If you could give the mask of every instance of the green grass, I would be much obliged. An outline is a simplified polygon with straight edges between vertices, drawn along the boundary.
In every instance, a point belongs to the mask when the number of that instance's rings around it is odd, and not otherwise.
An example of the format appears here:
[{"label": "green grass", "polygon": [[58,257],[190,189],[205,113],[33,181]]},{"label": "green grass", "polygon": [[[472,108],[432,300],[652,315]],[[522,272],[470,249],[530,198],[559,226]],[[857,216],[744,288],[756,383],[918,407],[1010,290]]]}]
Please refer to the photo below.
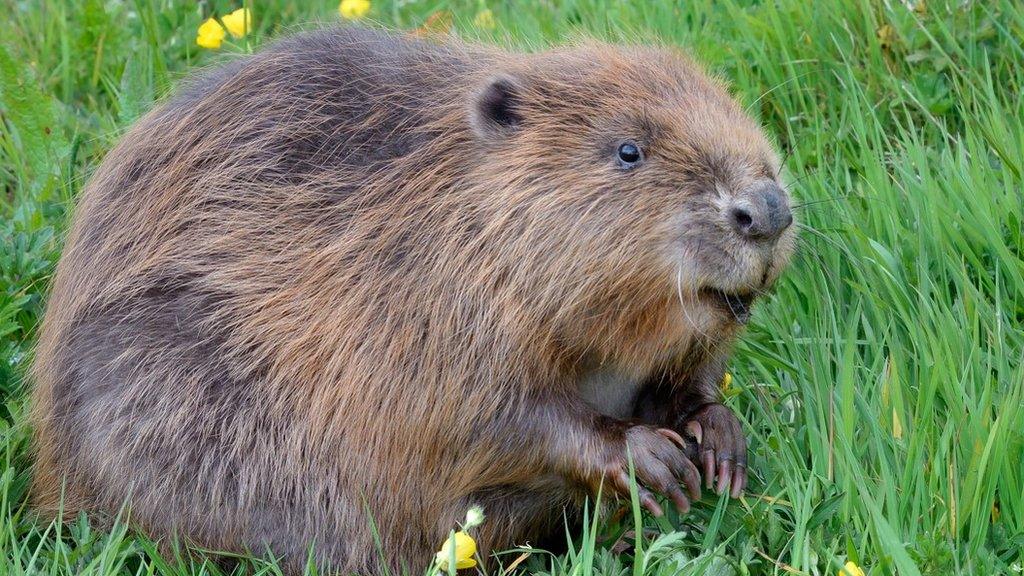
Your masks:
[{"label": "green grass", "polygon": [[[1024,559],[1024,24],[1024,4],[1010,0],[921,3],[921,9],[875,0],[682,1],[548,0],[489,2],[498,25],[493,31],[475,29],[472,20],[484,0],[374,2],[372,18],[400,28],[418,27],[436,10],[451,10],[459,35],[537,49],[584,32],[605,39],[659,39],[687,47],[731,83],[736,94],[775,136],[785,157],[802,231],[800,253],[774,296],[759,309],[731,364],[735,384],[729,402],[741,413],[752,442],[752,486],[743,502],[725,502],[706,496],[688,517],[628,518],[659,531],[631,552],[615,556],[602,536],[622,531],[600,518],[561,556],[537,554],[518,568],[550,574],[833,574],[850,559],[872,574],[1017,574]],[[25,503],[30,466],[24,376],[47,285],[74,197],[120,133],[191,70],[224,58],[194,46],[196,27],[212,10],[224,15],[239,4],[154,0],[0,0],[0,216],[0,574],[217,574],[217,567],[198,559],[160,559],[151,543],[121,528],[101,533],[82,520],[66,526],[37,524]],[[253,0],[255,32],[222,52],[243,52],[294,29],[337,18],[335,2]],[[274,563],[252,559],[238,569],[248,573],[277,573]]]}]

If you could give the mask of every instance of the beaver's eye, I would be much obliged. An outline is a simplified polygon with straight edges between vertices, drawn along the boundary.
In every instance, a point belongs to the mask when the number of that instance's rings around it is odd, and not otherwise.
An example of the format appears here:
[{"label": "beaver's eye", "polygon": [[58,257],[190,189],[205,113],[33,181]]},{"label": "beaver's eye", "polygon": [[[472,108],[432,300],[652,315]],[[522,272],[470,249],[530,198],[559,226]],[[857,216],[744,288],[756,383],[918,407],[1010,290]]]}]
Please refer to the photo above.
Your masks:
[{"label": "beaver's eye", "polygon": [[619,145],[617,152],[617,161],[620,167],[625,168],[632,168],[640,164],[643,159],[642,151],[636,143],[632,141],[626,141]]}]

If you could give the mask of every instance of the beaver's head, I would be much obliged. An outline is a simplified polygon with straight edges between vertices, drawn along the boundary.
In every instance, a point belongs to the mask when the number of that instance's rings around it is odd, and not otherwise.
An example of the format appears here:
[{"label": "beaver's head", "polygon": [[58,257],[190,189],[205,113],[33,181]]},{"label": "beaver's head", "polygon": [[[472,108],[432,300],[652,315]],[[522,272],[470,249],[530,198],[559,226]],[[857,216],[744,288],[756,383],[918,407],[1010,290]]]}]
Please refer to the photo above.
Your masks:
[{"label": "beaver's head", "polygon": [[723,326],[745,322],[752,301],[773,284],[793,251],[794,235],[788,194],[779,178],[780,163],[761,130],[721,86],[683,56],[668,50],[592,46],[547,53],[511,63],[479,82],[468,117],[480,147],[478,171],[489,182],[492,206],[516,222],[517,258],[532,270],[549,269],[550,297],[558,309],[600,317],[623,313],[645,315],[644,306],[676,306],[678,312]]}]

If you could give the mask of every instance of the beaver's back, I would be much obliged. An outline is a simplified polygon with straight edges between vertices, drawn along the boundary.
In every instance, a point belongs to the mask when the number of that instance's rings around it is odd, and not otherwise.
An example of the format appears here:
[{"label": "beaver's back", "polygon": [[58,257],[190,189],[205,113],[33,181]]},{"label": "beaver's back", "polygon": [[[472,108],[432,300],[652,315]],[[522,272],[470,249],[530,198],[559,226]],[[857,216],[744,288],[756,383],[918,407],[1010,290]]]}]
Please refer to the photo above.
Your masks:
[{"label": "beaver's back", "polygon": [[[107,157],[78,201],[77,216],[53,288],[53,301],[112,297],[133,280],[108,276],[119,269],[104,262],[142,262],[160,251],[157,242],[197,234],[225,232],[223,227],[244,228],[239,221],[288,217],[296,229],[328,213],[334,226],[343,227],[353,206],[365,207],[394,200],[387,193],[372,195],[387,186],[366,187],[366,181],[386,172],[390,182],[422,170],[410,153],[423,150],[438,134],[424,125],[441,121],[460,89],[460,78],[472,71],[471,59],[458,46],[443,46],[365,29],[355,28],[318,31],[283,40],[265,51],[212,70],[187,84],[180,92],[141,121]],[[64,284],[74,285],[74,294],[63,294]],[[140,269],[131,267],[127,274],[137,275]],[[264,227],[261,233],[282,232]]]}]

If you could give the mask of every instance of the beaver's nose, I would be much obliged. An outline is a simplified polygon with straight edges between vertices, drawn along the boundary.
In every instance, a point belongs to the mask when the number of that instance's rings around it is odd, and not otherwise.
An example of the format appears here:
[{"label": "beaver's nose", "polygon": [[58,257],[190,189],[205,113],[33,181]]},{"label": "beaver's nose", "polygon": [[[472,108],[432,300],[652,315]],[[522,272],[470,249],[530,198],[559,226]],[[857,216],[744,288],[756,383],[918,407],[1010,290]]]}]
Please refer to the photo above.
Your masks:
[{"label": "beaver's nose", "polygon": [[785,194],[779,186],[773,183],[768,183],[759,186],[740,196],[728,209],[728,218],[735,231],[740,235],[751,240],[762,241],[774,240],[793,223],[793,218]]}]

